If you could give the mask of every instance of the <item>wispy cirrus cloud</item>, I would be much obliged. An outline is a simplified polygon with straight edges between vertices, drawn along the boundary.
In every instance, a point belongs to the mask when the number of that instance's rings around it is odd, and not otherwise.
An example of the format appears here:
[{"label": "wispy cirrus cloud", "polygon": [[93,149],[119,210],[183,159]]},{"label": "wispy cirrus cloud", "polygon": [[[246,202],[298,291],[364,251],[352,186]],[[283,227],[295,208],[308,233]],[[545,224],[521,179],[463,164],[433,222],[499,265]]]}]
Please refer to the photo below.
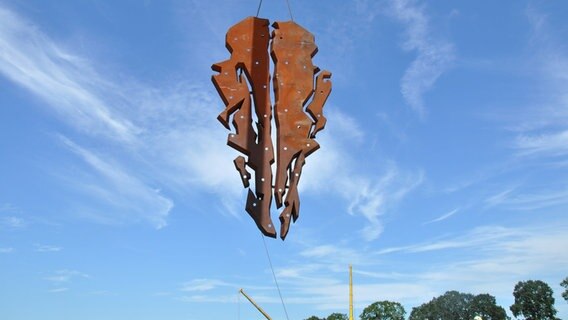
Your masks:
[{"label": "wispy cirrus cloud", "polygon": [[547,98],[541,98],[539,103],[521,113],[521,119],[515,119],[516,123],[515,129],[518,133],[511,146],[517,151],[517,155],[523,157],[561,157],[568,154],[568,92],[567,88],[568,82],[568,52],[560,39],[555,38],[554,33],[546,15],[533,6],[529,6],[526,10],[527,19],[532,29],[532,34],[530,40],[531,48],[534,52],[536,59],[530,62],[534,69],[534,73],[539,81],[537,89]]},{"label": "wispy cirrus cloud", "polygon": [[0,73],[14,82],[30,91],[49,104],[54,111],[77,129],[86,132],[124,141],[131,141],[140,130],[124,117],[97,93],[98,89],[106,86],[105,80],[100,78],[86,60],[72,54],[52,41],[35,26],[22,17],[0,6],[0,49],[3,53],[0,57]]},{"label": "wispy cirrus cloud", "polygon": [[[86,140],[97,146],[109,146],[119,153],[111,160],[103,159],[95,148],[85,148],[67,138],[62,139],[68,150],[79,156],[98,177],[76,182],[91,189],[82,188],[102,205],[108,208],[129,207],[129,212],[134,213],[131,219],[123,215],[121,221],[137,221],[147,208],[156,213],[156,217],[146,216],[157,226],[165,226],[165,217],[173,205],[171,200],[155,191],[165,184],[169,190],[176,190],[182,193],[197,189],[219,194],[222,204],[221,212],[234,212],[234,200],[240,193],[237,176],[230,165],[234,154],[222,143],[226,138],[226,134],[216,122],[216,111],[220,109],[218,100],[214,100],[209,90],[182,82],[169,82],[161,87],[148,86],[133,79],[119,79],[114,74],[125,74],[121,72],[110,74],[102,73],[101,62],[78,55],[54,41],[37,26],[16,13],[0,7],[0,48],[6,53],[0,57],[0,74],[29,91],[37,98],[64,123],[81,135],[81,141]],[[85,207],[78,214],[105,223],[113,223],[113,212],[106,210],[109,214],[102,218]],[[155,186],[146,185],[146,177],[153,176]],[[91,172],[86,172],[81,177],[92,177]],[[141,196],[142,202],[133,201],[136,196]]]},{"label": "wispy cirrus cloud", "polygon": [[414,110],[423,115],[425,112],[423,97],[425,93],[431,90],[438,78],[451,67],[455,59],[455,49],[452,43],[434,34],[426,11],[425,6],[414,0],[393,0],[389,2],[389,12],[393,17],[404,25],[405,29],[405,38],[402,46],[405,51],[416,52],[417,55],[415,59],[407,69],[401,81],[401,91],[403,96],[406,101]]},{"label": "wispy cirrus cloud", "polygon": [[539,155],[560,156],[568,154],[568,130],[550,133],[522,134],[515,138],[514,147],[519,150],[519,154],[524,156]]},{"label": "wispy cirrus cloud", "polygon": [[12,229],[19,229],[23,228],[28,225],[27,221],[22,218],[15,215],[20,213],[20,209],[13,205],[8,203],[0,204],[0,214],[2,214],[0,217],[0,227]]},{"label": "wispy cirrus cloud", "polygon": [[221,287],[234,287],[234,285],[227,283],[227,282],[215,279],[194,279],[194,280],[187,282],[182,285],[181,291],[188,292],[198,292],[209,291]]},{"label": "wispy cirrus cloud", "polygon": [[[452,235],[426,242],[399,247],[384,248],[378,251],[364,250],[360,253],[366,257],[364,264],[355,264],[355,276],[358,307],[362,308],[377,300],[388,300],[399,301],[408,306],[415,306],[451,288],[464,288],[473,293],[491,292],[501,297],[508,296],[517,281],[539,274],[547,281],[551,279],[555,281],[564,277],[565,264],[568,263],[568,254],[561,245],[568,240],[564,225],[545,225],[519,228],[498,226],[483,226],[474,228],[461,234]],[[291,293],[298,301],[305,297],[320,309],[331,310],[339,308],[344,305],[348,289],[348,281],[345,268],[323,272],[321,268],[302,268],[302,266],[321,263],[321,255],[307,255],[299,265],[292,264],[283,266],[282,270],[299,268],[299,272],[288,277],[283,273],[279,276],[285,291]],[[435,254],[438,259],[422,259],[421,268],[407,268],[396,263],[401,256],[418,255],[425,257]],[[321,252],[318,246],[306,249],[306,252]],[[475,253],[465,258],[461,255],[465,250]],[[326,253],[334,251],[327,248],[322,252]],[[289,303],[301,303],[293,299]],[[400,257],[390,259],[392,254]]]},{"label": "wispy cirrus cloud", "polygon": [[353,156],[361,145],[365,138],[365,134],[360,124],[351,117],[332,108],[327,113],[329,121],[325,131],[321,133],[320,143],[323,147],[307,159],[302,178],[300,189],[309,193],[332,192],[341,197],[346,203],[347,212],[352,215],[365,218],[365,226],[361,230],[361,236],[367,241],[375,240],[380,236],[384,229],[381,218],[384,214],[394,213],[397,205],[412,191],[422,184],[425,178],[425,172],[404,170],[394,161],[384,161],[385,165],[381,169],[380,174],[370,174],[361,168],[367,168],[368,160]]},{"label": "wispy cirrus cloud", "polygon": [[[97,197],[106,204],[110,205],[114,210],[107,211],[102,209],[94,214],[105,216],[111,214],[113,220],[138,220],[147,221],[159,229],[167,225],[167,217],[173,206],[173,201],[161,195],[159,190],[153,189],[149,187],[135,176],[130,174],[118,164],[109,162],[108,157],[105,160],[91,151],[81,147],[67,138],[61,136],[61,140],[64,144],[71,151],[81,158],[90,168],[98,174],[96,183],[77,183],[88,195]],[[115,216],[117,212],[121,213],[123,218]]]},{"label": "wispy cirrus cloud", "polygon": [[442,221],[447,219],[459,212],[461,210],[458,208],[456,208],[432,220],[426,222],[423,224],[428,224]]},{"label": "wispy cirrus cloud", "polygon": [[534,210],[556,206],[563,205],[568,203],[568,186],[564,186],[564,187],[553,189],[523,191],[513,192],[513,190],[507,190],[495,196],[491,197],[488,201],[493,205],[498,205],[517,210]]},{"label": "wispy cirrus cloud", "polygon": [[75,279],[86,278],[90,278],[90,276],[89,275],[79,271],[66,269],[61,269],[63,270],[58,270],[51,274],[51,275],[44,278],[46,280],[55,283],[62,283],[69,282]]},{"label": "wispy cirrus cloud", "polygon": [[22,228],[26,226],[26,223],[24,219],[14,216],[2,216],[4,217],[0,217],[0,226],[3,226],[8,228],[17,229]]},{"label": "wispy cirrus cloud", "polygon": [[40,244],[36,244],[35,247],[36,247],[35,251],[38,252],[58,252],[62,250],[63,248],[61,247],[49,245]]},{"label": "wispy cirrus cloud", "polygon": [[[341,246],[315,244],[300,251],[300,259],[290,261],[278,267],[275,271],[287,304],[293,305],[309,304],[318,310],[342,310],[349,293],[347,270],[347,259],[354,259],[354,280],[356,284],[356,308],[360,310],[376,300],[389,300],[402,302],[407,308],[426,302],[430,298],[439,295],[452,288],[468,288],[463,290],[476,294],[490,292],[502,299],[509,296],[516,282],[538,274],[546,281],[560,279],[565,276],[565,266],[568,262],[568,254],[562,245],[568,241],[565,225],[548,225],[518,228],[488,225],[419,243],[381,249]],[[193,302],[235,303],[233,291],[238,286],[231,286],[226,280],[218,279],[199,279],[189,282],[190,295],[184,296],[181,300]],[[245,288],[253,287],[254,297],[260,302],[270,304],[280,303],[272,287],[260,288],[244,284]],[[400,258],[408,255],[425,257],[418,267],[407,268]],[[464,251],[473,252],[464,258]],[[335,268],[329,266],[335,264],[342,267]],[[427,259],[434,254],[437,259]]]},{"label": "wispy cirrus cloud", "polygon": [[47,291],[50,293],[58,294],[66,292],[71,290],[70,287],[75,280],[82,279],[86,279],[90,278],[90,275],[74,270],[64,269],[53,272],[50,276],[43,278],[50,282],[51,288]]},{"label": "wispy cirrus cloud", "polygon": [[16,250],[14,248],[10,247],[0,247],[0,254],[7,254],[12,253]]}]

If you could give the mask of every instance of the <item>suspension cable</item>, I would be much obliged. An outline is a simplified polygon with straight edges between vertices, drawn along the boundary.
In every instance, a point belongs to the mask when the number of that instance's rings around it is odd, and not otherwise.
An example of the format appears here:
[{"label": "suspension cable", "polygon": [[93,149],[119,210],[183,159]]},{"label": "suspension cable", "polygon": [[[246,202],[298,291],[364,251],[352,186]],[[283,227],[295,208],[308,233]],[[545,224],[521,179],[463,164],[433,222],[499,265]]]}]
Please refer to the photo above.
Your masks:
[{"label": "suspension cable", "polygon": [[261,234],[261,238],[262,238],[265,249],[268,259],[271,270],[273,275],[274,281],[276,285],[281,301],[286,317],[287,320],[289,320],[289,317],[287,311],[281,292],[280,288],[278,284],[276,276],[274,270],[269,253],[266,243],[265,238],[264,240],[264,235]]},{"label": "suspension cable", "polygon": [[[288,10],[290,17],[290,18],[293,22],[294,20],[292,13],[291,6],[289,2],[289,0],[285,0],[287,5]],[[257,10],[256,17],[258,17],[260,12],[263,0],[260,0],[259,3]]]},{"label": "suspension cable", "polygon": [[290,0],[286,0],[287,5],[290,17],[291,20],[294,21],[292,13],[291,8],[289,1]]},{"label": "suspension cable", "polygon": [[257,18],[259,15],[262,4],[262,0],[260,0],[257,11],[256,16]]}]

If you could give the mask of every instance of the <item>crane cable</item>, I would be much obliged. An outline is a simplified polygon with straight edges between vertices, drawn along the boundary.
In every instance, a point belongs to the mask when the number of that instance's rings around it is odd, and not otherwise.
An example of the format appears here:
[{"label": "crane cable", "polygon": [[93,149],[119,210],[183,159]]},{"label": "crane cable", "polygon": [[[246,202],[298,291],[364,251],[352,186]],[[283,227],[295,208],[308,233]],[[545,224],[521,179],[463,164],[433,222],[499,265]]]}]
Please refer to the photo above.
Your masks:
[{"label": "crane cable", "polygon": [[280,288],[278,284],[277,280],[272,263],[266,243],[265,238],[264,240],[264,235],[261,234],[261,238],[262,238],[265,249],[269,263],[273,276],[282,304],[286,317],[287,320],[289,320],[289,317],[287,311],[281,292]]},{"label": "crane cable", "polygon": [[[289,1],[290,0],[285,0],[287,5],[287,6],[291,21],[295,21],[294,20],[292,13],[291,7]],[[257,18],[259,15],[263,0],[260,0],[259,3],[256,15]]]}]

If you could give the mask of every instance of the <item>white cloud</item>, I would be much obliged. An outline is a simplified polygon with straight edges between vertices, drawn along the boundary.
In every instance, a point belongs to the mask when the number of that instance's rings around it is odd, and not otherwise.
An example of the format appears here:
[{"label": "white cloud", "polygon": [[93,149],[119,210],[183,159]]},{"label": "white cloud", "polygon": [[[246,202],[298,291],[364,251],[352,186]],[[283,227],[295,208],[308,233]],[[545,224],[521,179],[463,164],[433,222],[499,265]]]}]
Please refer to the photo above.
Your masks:
[{"label": "white cloud", "polygon": [[402,48],[407,51],[415,51],[417,56],[405,73],[401,81],[401,91],[406,101],[413,109],[421,114],[425,112],[423,99],[423,95],[432,88],[437,80],[452,64],[455,58],[455,53],[454,46],[450,43],[437,37],[433,36],[428,16],[423,6],[412,0],[392,0],[390,3],[390,12],[394,18],[404,24],[406,31],[406,37]]},{"label": "white cloud", "polygon": [[17,229],[26,226],[26,222],[21,218],[13,216],[6,216],[4,217],[0,217],[0,226],[5,226],[5,227]]},{"label": "white cloud", "polygon": [[505,190],[491,196],[485,199],[485,203],[489,206],[492,206],[499,205],[506,201],[510,194],[514,191],[515,191],[515,188],[510,188]]},{"label": "white cloud", "polygon": [[[234,293],[233,295],[191,295],[183,296],[178,299],[185,302],[198,303],[234,303],[237,301],[237,297]],[[257,302],[266,302],[266,299],[259,299],[258,297],[254,297]]]},{"label": "white cloud", "polygon": [[565,156],[568,152],[568,93],[566,89],[568,84],[568,53],[565,46],[561,45],[563,39],[556,39],[553,31],[555,27],[550,24],[546,15],[539,12],[535,7],[529,6],[526,11],[528,21],[532,28],[531,44],[534,51],[535,60],[526,63],[533,67],[532,73],[538,81],[536,89],[540,91],[540,95],[547,98],[541,98],[537,105],[531,106],[528,111],[521,113],[521,119],[516,119],[515,130],[520,131],[511,146],[518,151],[518,155],[524,157],[552,157]]},{"label": "white cloud", "polygon": [[[136,177],[130,174],[118,164],[105,160],[92,152],[79,146],[65,137],[61,137],[62,141],[70,150],[76,154],[98,174],[97,184],[77,183],[84,191],[90,195],[98,198],[105,203],[112,205],[113,210],[107,213],[99,212],[97,214],[113,219],[136,220],[142,220],[150,223],[159,229],[167,225],[166,219],[173,206],[173,202],[169,199],[163,196],[156,190],[149,187]],[[117,216],[119,212],[123,217]]]},{"label": "white cloud", "polygon": [[548,134],[542,134],[530,135],[524,134],[517,137],[515,143],[515,148],[519,149],[521,155],[532,155],[536,154],[557,156],[558,155],[564,155],[568,153],[568,130],[561,131]]},{"label": "white cloud", "polygon": [[431,224],[429,223],[439,222],[445,220],[459,212],[459,208],[456,208],[434,219],[424,223],[427,224]]},{"label": "white cloud", "polygon": [[[235,203],[241,193],[238,176],[231,163],[236,153],[224,145],[227,133],[215,118],[222,108],[222,102],[209,93],[214,89],[207,90],[181,82],[159,88],[148,86],[131,79],[118,79],[113,75],[99,73],[101,63],[78,56],[54,42],[36,26],[3,7],[0,11],[0,48],[6,52],[0,59],[0,73],[28,90],[36,96],[66,124],[80,132],[100,146],[110,142],[115,150],[117,145],[125,151],[122,157],[114,157],[113,164],[97,155],[94,150],[88,150],[65,138],[67,146],[100,174],[98,179],[84,181],[83,185],[90,185],[90,194],[97,194],[101,205],[130,207],[136,204],[135,197],[142,196],[142,203],[132,210],[139,212],[146,206],[157,215],[148,217],[157,227],[165,225],[164,217],[172,206],[171,201],[145,184],[142,177],[152,175],[158,185],[167,185],[169,189],[176,189],[183,193],[196,188],[220,195],[222,206],[218,211],[234,213]],[[78,214],[105,223],[113,223],[112,219],[90,212],[86,206]],[[109,185],[114,188],[125,187],[135,187],[131,189],[108,190]],[[134,160],[138,167],[124,164],[128,160]],[[125,167],[130,167],[131,172],[126,173]]]},{"label": "white cloud", "polygon": [[214,279],[194,279],[194,280],[187,282],[182,285],[181,291],[188,292],[200,292],[209,291],[221,287],[234,286],[223,281]]},{"label": "white cloud", "polygon": [[543,190],[538,192],[526,193],[520,193],[509,196],[501,202],[501,204],[517,210],[534,210],[568,203],[568,189],[564,188],[564,189]]},{"label": "white cloud", "polygon": [[349,187],[344,191],[352,191],[350,194],[352,198],[348,211],[351,214],[358,214],[364,216],[368,222],[362,231],[363,236],[367,241],[377,239],[383,231],[383,223],[378,219],[388,211],[386,210],[392,210],[407,194],[418,186],[423,182],[424,176],[422,173],[416,175],[412,174],[404,175],[396,167],[391,166],[385,174],[376,181],[372,181],[361,179],[357,180],[353,179],[349,179]]},{"label": "white cloud", "polygon": [[40,252],[58,252],[62,250],[62,248],[60,247],[49,245],[35,244],[36,248],[35,251]]},{"label": "white cloud", "polygon": [[63,287],[61,287],[59,288],[50,289],[49,292],[51,293],[58,293],[65,292],[69,290],[69,288]]},{"label": "white cloud", "polygon": [[376,240],[381,234],[384,228],[379,217],[394,210],[397,204],[404,199],[406,195],[420,185],[425,180],[422,172],[415,173],[403,171],[392,161],[385,161],[386,167],[381,175],[362,171],[368,168],[368,159],[353,156],[360,147],[365,135],[361,125],[348,115],[331,108],[327,114],[328,124],[325,131],[319,134],[318,140],[322,148],[306,159],[306,163],[300,183],[300,192],[312,193],[332,192],[340,196],[347,204],[347,210],[350,215],[365,217],[365,225],[360,232],[366,241]]},{"label": "white cloud", "polygon": [[0,254],[6,254],[13,253],[15,251],[14,248],[10,247],[0,247]]},{"label": "white cloud", "polygon": [[0,212],[17,212],[20,210],[17,207],[9,203],[5,203],[0,205]]},{"label": "white cloud", "polygon": [[308,272],[313,272],[317,270],[330,270],[336,272],[339,270],[345,270],[346,266],[350,264],[365,265],[369,264],[369,257],[366,256],[358,250],[349,247],[345,245],[333,244],[327,244],[323,245],[318,245],[310,246],[299,253],[302,257],[315,262],[313,263],[307,263],[299,269],[295,268],[285,268],[279,269],[278,273],[283,276],[291,277],[295,274],[299,275]]},{"label": "white cloud", "polygon": [[[520,228],[493,226],[477,227],[465,232],[421,243],[382,249],[377,251],[373,248],[362,248],[359,243],[351,246],[316,245],[303,248],[298,259],[289,259],[275,271],[286,303],[290,305],[307,304],[318,310],[342,310],[348,298],[348,286],[347,259],[354,257],[354,283],[356,307],[359,311],[369,304],[378,300],[389,300],[402,302],[407,310],[449,290],[455,289],[476,294],[489,292],[497,297],[498,303],[505,305],[511,304],[511,291],[517,281],[529,279],[537,275],[543,280],[553,284],[565,277],[565,267],[568,263],[568,253],[562,245],[568,241],[566,226],[558,224]],[[193,293],[180,299],[190,302],[205,302],[234,303],[232,291],[238,288],[223,280],[213,279],[199,279],[188,283],[188,292]],[[243,285],[259,303],[278,304],[279,300],[272,287],[260,288],[248,285]],[[420,264],[409,267],[404,257],[411,255],[420,259]]]},{"label": "white cloud", "polygon": [[56,283],[69,282],[77,278],[89,278],[91,277],[87,274],[74,270],[62,269],[64,270],[59,270],[55,272],[51,275],[43,279]]},{"label": "white cloud", "polygon": [[[357,307],[361,308],[375,301],[384,299],[402,302],[406,306],[415,306],[426,301],[430,298],[455,288],[461,291],[471,292],[476,294],[489,292],[497,296],[499,301],[508,301],[511,297],[511,291],[517,281],[529,279],[538,274],[545,281],[558,281],[565,276],[565,266],[568,262],[568,253],[562,245],[568,241],[565,225],[547,225],[522,228],[491,226],[476,227],[462,235],[456,235],[423,243],[391,248],[382,249],[374,253],[367,249],[358,248],[357,252],[366,258],[360,263],[354,264],[354,278]],[[285,273],[278,273],[284,291],[294,297],[288,303],[309,303],[320,309],[330,310],[343,308],[348,292],[347,263],[341,269],[333,270],[327,268],[326,256],[337,253],[331,246],[316,246],[303,251],[302,260],[282,267],[281,270],[297,270],[287,278]],[[403,255],[422,256],[420,266],[411,268],[396,265],[397,261],[404,261]],[[396,259],[391,259],[390,255],[397,255]],[[467,251],[467,258],[463,257]]]},{"label": "white cloud", "polygon": [[0,49],[2,53],[0,57],[0,73],[9,79],[30,91],[46,102],[67,122],[79,130],[124,141],[131,141],[140,130],[135,126],[113,109],[94,90],[99,87],[104,87],[105,83],[85,60],[73,55],[63,48],[57,45],[37,28],[23,18],[4,8],[0,8]]}]

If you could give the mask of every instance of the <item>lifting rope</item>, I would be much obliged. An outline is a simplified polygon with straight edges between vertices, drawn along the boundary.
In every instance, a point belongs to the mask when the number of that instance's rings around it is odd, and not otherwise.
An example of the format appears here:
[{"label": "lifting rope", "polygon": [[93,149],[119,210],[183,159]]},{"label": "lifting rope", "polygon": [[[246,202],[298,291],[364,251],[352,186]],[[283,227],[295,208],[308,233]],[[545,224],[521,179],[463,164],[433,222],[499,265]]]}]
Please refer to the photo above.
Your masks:
[{"label": "lifting rope", "polygon": [[289,320],[289,318],[285,304],[281,293],[274,270],[269,253],[264,237],[261,233],[261,238],[262,238],[267,256],[271,270],[273,275],[274,281],[276,285],[282,304],[286,317],[287,320]]},{"label": "lifting rope", "polygon": [[[287,5],[287,6],[291,21],[295,21],[294,20],[292,13],[291,7],[289,1],[290,0],[285,0]],[[259,3],[256,15],[257,18],[259,15],[263,0],[260,0]]]}]

